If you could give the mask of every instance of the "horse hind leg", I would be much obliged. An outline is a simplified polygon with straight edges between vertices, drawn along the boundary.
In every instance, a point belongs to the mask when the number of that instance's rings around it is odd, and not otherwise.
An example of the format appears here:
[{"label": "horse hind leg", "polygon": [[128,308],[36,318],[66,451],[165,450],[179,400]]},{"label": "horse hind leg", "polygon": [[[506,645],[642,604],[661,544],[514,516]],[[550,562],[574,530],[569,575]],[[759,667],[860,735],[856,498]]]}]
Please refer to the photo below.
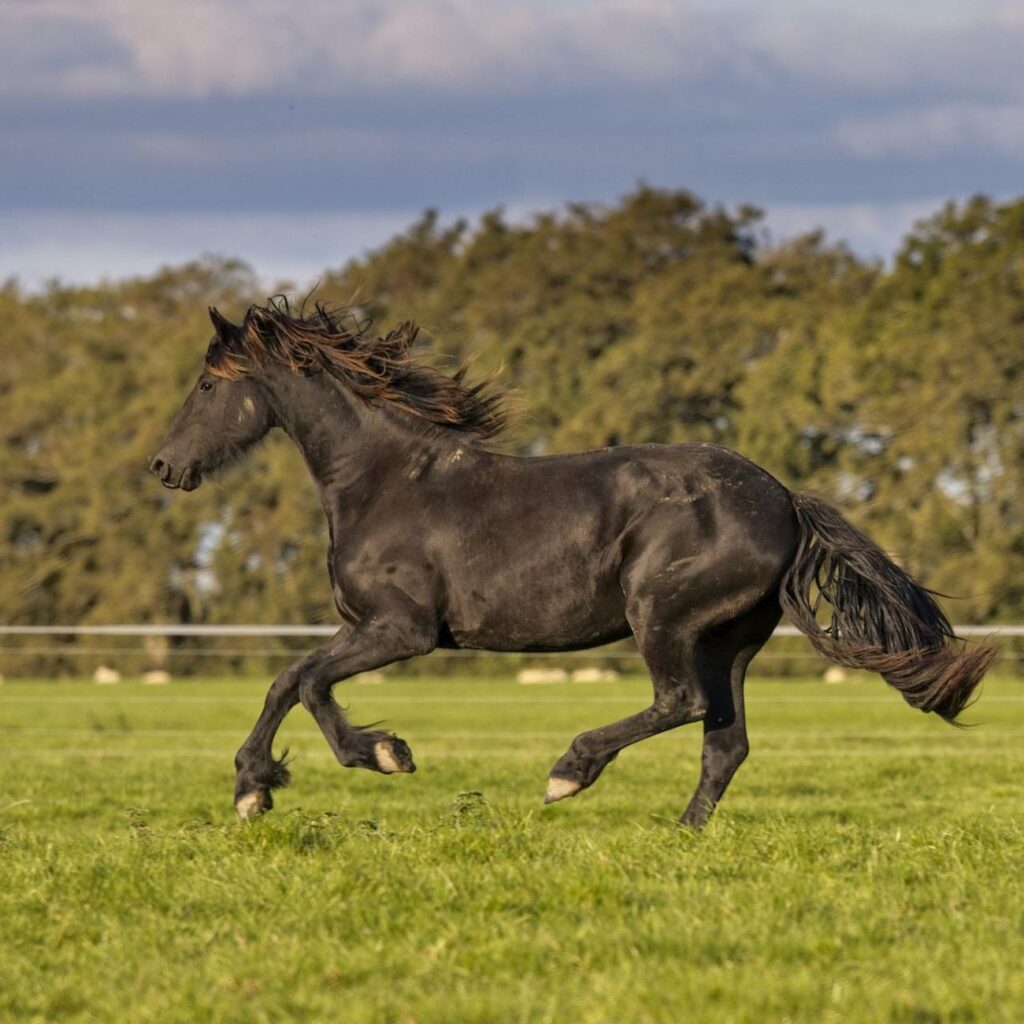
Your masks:
[{"label": "horse hind leg", "polygon": [[781,616],[777,599],[773,596],[728,628],[716,642],[721,661],[728,663],[728,685],[714,688],[708,713],[705,718],[700,778],[696,790],[680,820],[680,826],[701,829],[707,822],[748,752],[744,700],[744,682],[747,669],[751,661],[771,635]]},{"label": "horse hind leg", "polygon": [[545,804],[571,796],[592,785],[624,747],[685,724],[701,720],[707,713],[709,701],[701,676],[694,639],[685,630],[659,622],[640,627],[638,622],[634,629],[638,645],[650,672],[654,689],[653,703],[642,711],[606,726],[580,734],[550,771]]}]

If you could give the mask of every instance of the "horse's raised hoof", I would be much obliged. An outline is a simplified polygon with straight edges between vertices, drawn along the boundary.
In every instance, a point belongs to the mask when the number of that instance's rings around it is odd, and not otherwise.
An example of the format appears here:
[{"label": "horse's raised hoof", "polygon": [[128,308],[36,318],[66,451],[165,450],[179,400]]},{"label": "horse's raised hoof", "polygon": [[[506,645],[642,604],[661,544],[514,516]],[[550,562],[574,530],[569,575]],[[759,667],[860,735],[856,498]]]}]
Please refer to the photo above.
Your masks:
[{"label": "horse's raised hoof", "polygon": [[269,790],[257,789],[244,794],[235,801],[236,813],[241,821],[248,821],[260,816],[273,808],[273,802]]},{"label": "horse's raised hoof", "polygon": [[397,737],[388,737],[378,741],[374,744],[373,751],[378,771],[385,774],[402,773],[415,773],[416,767],[409,747],[404,741]]},{"label": "horse's raised hoof", "polygon": [[559,776],[549,777],[544,803],[549,804],[574,795],[583,788],[579,781]]}]

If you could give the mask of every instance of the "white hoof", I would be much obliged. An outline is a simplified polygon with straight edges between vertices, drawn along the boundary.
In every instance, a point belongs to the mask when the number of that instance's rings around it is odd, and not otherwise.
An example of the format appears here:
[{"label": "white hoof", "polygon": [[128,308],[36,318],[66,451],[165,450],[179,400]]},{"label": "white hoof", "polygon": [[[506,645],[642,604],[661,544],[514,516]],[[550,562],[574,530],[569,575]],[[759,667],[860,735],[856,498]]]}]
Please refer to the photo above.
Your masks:
[{"label": "white hoof", "polygon": [[401,764],[394,755],[390,741],[384,740],[380,740],[374,746],[374,755],[379,769],[382,773],[389,774],[403,771]]},{"label": "white hoof", "polygon": [[573,796],[581,789],[581,785],[574,781],[566,778],[555,776],[549,777],[547,790],[545,798],[545,804],[553,803],[564,798]]},{"label": "white hoof", "polygon": [[258,791],[253,791],[240,798],[235,805],[236,812],[240,820],[247,821],[262,815],[267,809],[263,794]]}]

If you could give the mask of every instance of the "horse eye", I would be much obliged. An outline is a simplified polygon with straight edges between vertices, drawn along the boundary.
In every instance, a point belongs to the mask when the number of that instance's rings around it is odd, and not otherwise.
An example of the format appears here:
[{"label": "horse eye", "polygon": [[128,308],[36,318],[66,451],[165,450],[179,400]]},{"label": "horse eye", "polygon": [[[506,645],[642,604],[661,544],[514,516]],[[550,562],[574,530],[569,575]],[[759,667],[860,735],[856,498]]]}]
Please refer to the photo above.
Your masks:
[{"label": "horse eye", "polygon": [[207,380],[201,382],[199,386],[199,390],[203,392],[208,392],[213,390],[214,386],[213,382]]}]

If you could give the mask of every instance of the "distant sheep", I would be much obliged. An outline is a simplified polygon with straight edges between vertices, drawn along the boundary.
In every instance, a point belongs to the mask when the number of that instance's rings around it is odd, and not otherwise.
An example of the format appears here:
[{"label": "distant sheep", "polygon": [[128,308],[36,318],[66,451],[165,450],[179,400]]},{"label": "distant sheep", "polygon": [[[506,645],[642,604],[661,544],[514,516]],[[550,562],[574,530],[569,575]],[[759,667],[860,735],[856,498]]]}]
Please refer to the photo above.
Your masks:
[{"label": "distant sheep", "polygon": [[565,669],[557,668],[524,668],[517,675],[517,682],[526,685],[565,682],[569,680],[569,674]]},{"label": "distant sheep", "polygon": [[572,672],[571,679],[573,683],[582,683],[613,682],[619,678],[619,673],[614,669],[606,669],[594,667],[586,667],[577,669]]}]

